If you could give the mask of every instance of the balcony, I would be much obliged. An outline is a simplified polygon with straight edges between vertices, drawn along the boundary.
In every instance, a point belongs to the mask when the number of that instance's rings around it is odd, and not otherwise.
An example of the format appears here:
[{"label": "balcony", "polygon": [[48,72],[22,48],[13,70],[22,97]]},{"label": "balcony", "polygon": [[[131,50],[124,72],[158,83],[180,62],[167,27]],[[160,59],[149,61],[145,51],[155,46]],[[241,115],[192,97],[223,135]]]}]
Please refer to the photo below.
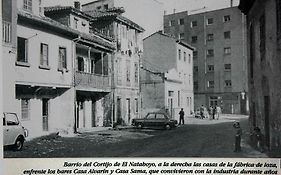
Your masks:
[{"label": "balcony", "polygon": [[76,72],[75,75],[75,87],[82,90],[91,91],[91,90],[104,91],[109,92],[111,89],[110,77],[105,75],[99,75],[83,72]]},{"label": "balcony", "polygon": [[2,24],[3,24],[2,29],[2,41],[5,43],[11,43],[11,23],[6,21],[3,21]]}]

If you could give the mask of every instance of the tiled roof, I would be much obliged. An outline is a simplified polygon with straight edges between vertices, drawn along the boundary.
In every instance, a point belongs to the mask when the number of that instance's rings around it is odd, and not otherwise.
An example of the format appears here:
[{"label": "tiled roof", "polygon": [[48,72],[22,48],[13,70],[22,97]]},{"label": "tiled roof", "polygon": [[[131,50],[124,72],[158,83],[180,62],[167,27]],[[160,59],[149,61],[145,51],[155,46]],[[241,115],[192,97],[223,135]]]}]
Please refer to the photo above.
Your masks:
[{"label": "tiled roof", "polygon": [[140,31],[141,32],[145,31],[142,27],[137,24],[129,19],[121,15],[119,15],[121,14],[117,12],[105,11],[101,11],[94,10],[90,11],[85,11],[85,13],[86,13],[94,18],[93,20],[96,21],[102,20],[102,19],[110,17],[115,18],[115,19],[128,25],[135,29]]},{"label": "tiled roof", "polygon": [[85,18],[89,20],[92,18],[92,17],[88,15],[82,11],[75,8],[71,6],[53,6],[49,7],[45,7],[44,9],[44,13],[47,14],[62,12],[68,11],[77,15]]},{"label": "tiled roof", "polygon": [[110,50],[115,50],[115,43],[114,43],[103,38],[94,34],[86,34],[70,28],[50,18],[46,17],[38,16],[28,13],[22,11],[18,11],[18,20],[21,21],[27,20],[29,25],[30,24],[36,25],[36,23],[39,23],[41,27],[47,26],[47,29],[53,30],[67,36],[78,38],[78,37],[82,40],[86,40],[88,41],[99,45],[105,49]]}]

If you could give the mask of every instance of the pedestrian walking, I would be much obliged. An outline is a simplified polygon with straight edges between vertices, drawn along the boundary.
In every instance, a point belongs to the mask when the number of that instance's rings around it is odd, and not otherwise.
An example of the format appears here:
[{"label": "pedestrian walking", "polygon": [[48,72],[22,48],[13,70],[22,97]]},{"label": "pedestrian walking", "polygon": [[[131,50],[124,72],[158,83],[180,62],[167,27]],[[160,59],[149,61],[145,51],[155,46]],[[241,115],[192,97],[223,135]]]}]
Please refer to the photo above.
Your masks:
[{"label": "pedestrian walking", "polygon": [[205,106],[201,105],[200,110],[200,118],[203,119],[204,117],[204,107]]},{"label": "pedestrian walking", "polygon": [[184,112],[182,107],[179,113],[180,118],[179,123],[180,126],[182,122],[183,126],[184,124]]},{"label": "pedestrian walking", "polygon": [[216,108],[217,116],[216,114],[216,119],[219,120],[220,115],[222,111],[221,112],[221,108],[222,107],[218,106]]},{"label": "pedestrian walking", "polygon": [[214,106],[212,111],[212,115],[213,119],[215,119],[216,111],[216,106]]},{"label": "pedestrian walking", "polygon": [[[212,116],[213,111],[213,107],[211,106],[210,105],[209,109],[208,113],[209,111],[209,116]],[[213,117],[209,117],[210,121],[212,118]]]},{"label": "pedestrian walking", "polygon": [[233,125],[233,126],[235,129],[235,147],[234,152],[241,152],[241,142],[242,130],[240,126],[240,123],[236,121]]},{"label": "pedestrian walking", "polygon": [[261,132],[261,131],[259,127],[255,127],[254,130],[256,138],[256,146],[259,151],[263,153],[264,151],[263,139],[264,137],[262,133]]}]

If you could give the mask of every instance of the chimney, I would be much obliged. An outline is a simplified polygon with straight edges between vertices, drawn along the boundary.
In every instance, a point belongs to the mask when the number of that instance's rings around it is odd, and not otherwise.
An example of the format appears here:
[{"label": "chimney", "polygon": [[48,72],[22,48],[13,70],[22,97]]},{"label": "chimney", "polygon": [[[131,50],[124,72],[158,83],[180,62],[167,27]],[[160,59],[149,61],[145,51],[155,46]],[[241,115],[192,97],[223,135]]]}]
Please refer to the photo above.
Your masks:
[{"label": "chimney", "polygon": [[168,11],[164,10],[164,16],[168,13],[166,12]]},{"label": "chimney", "polygon": [[230,7],[233,7],[233,0],[230,0]]},{"label": "chimney", "polygon": [[173,9],[173,13],[176,13],[176,9]]},{"label": "chimney", "polygon": [[74,8],[78,10],[82,10],[80,8],[80,2],[78,1],[74,1]]}]

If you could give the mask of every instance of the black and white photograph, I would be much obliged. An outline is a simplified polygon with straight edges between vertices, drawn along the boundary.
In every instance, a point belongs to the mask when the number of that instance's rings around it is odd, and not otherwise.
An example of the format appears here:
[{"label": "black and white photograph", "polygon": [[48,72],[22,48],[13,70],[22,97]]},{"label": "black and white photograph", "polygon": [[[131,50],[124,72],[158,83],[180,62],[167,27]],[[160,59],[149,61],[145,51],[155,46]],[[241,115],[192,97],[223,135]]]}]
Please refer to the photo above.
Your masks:
[{"label": "black and white photograph", "polygon": [[281,0],[2,0],[2,46],[0,63],[1,105],[0,110],[3,120],[3,144],[2,148],[4,160],[23,158],[191,158],[281,158]]}]

